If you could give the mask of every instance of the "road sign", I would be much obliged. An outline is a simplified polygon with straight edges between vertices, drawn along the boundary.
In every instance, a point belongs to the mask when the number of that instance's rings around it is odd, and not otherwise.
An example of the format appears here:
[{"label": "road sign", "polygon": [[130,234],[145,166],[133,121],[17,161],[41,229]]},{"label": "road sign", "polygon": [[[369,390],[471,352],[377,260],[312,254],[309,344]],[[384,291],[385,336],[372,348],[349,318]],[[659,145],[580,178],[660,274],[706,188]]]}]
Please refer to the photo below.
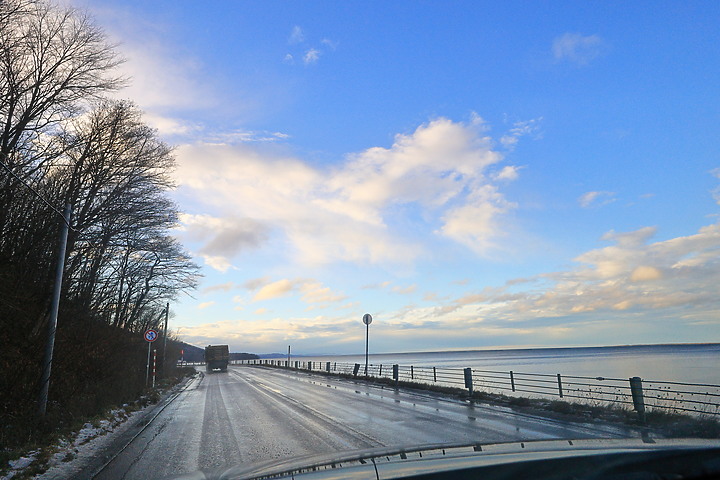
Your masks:
[{"label": "road sign", "polygon": [[369,314],[365,314],[363,317],[363,323],[366,325],[368,325],[372,323],[372,316]]},{"label": "road sign", "polygon": [[148,342],[154,342],[158,337],[158,333],[156,330],[152,329],[148,329],[144,334],[144,339]]}]

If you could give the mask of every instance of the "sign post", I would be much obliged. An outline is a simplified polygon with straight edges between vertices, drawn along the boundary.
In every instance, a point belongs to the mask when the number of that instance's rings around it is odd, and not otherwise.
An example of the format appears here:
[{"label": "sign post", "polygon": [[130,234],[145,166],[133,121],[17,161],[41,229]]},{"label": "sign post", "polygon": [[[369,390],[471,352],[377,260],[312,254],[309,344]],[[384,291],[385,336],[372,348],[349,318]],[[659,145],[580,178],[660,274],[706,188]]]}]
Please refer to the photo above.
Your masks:
[{"label": "sign post", "polygon": [[148,344],[148,350],[146,368],[146,387],[148,383],[150,361],[150,351],[151,343],[157,339],[158,335],[157,331],[153,329],[148,329],[144,334],[144,338]]},{"label": "sign post", "polygon": [[365,377],[368,373],[368,356],[369,334],[369,326],[372,321],[372,316],[369,314],[365,314],[363,317],[363,322],[366,326],[366,341],[365,364]]}]

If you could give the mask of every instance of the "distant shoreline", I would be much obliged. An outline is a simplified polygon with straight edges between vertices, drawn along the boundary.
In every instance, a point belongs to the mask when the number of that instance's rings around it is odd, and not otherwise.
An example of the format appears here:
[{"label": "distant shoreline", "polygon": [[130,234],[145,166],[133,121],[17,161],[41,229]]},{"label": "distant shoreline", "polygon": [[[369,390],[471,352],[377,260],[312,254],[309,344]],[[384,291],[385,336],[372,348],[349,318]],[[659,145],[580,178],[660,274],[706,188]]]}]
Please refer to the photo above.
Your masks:
[{"label": "distant shoreline", "polygon": [[[671,343],[649,344],[638,344],[595,346],[553,347],[536,347],[506,348],[490,347],[486,348],[438,350],[428,351],[392,352],[371,352],[370,355],[419,355],[453,353],[500,352],[554,351],[559,350],[581,350],[606,349],[660,348],[663,347],[679,348],[677,347],[720,347],[720,342],[708,342],[704,343]],[[364,353],[346,353],[342,354],[332,353],[292,353],[290,357],[349,357],[353,356],[364,355]],[[274,353],[268,354],[256,354],[262,359],[283,358],[287,358],[288,354]]]}]

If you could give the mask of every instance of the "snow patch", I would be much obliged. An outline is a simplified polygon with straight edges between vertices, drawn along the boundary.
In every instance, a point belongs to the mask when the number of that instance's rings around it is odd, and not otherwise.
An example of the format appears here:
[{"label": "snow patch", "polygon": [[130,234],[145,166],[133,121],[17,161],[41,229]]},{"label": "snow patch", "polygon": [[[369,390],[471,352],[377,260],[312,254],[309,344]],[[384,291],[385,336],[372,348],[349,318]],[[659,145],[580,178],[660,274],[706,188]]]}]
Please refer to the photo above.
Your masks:
[{"label": "snow patch", "polygon": [[[85,423],[81,429],[69,438],[62,438],[51,448],[54,452],[47,461],[48,468],[44,474],[35,477],[35,479],[48,479],[71,478],[80,471],[86,460],[95,457],[101,447],[108,443],[111,436],[106,434],[124,430],[126,421],[136,415],[140,414],[144,409],[129,413],[123,407],[109,412],[110,418],[91,423]],[[9,461],[10,470],[0,480],[10,480],[25,470],[36,461],[40,451],[37,450],[17,459]],[[73,460],[81,460],[78,465]]]},{"label": "snow patch", "polygon": [[28,453],[27,455],[14,460],[9,461],[10,470],[8,472],[5,476],[0,477],[0,480],[7,480],[12,479],[16,474],[20,473],[35,461],[38,454],[39,454],[39,449]]}]

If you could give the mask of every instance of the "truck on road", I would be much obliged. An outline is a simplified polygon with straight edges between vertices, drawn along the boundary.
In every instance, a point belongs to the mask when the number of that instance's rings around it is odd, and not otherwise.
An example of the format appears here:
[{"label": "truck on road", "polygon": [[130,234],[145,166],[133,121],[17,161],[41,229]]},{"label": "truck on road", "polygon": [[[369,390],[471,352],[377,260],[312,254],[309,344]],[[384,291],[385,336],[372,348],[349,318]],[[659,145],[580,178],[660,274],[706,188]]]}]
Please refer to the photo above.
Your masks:
[{"label": "truck on road", "polygon": [[229,360],[229,349],[228,345],[208,345],[205,349],[206,372],[211,372],[214,370],[227,371]]}]

